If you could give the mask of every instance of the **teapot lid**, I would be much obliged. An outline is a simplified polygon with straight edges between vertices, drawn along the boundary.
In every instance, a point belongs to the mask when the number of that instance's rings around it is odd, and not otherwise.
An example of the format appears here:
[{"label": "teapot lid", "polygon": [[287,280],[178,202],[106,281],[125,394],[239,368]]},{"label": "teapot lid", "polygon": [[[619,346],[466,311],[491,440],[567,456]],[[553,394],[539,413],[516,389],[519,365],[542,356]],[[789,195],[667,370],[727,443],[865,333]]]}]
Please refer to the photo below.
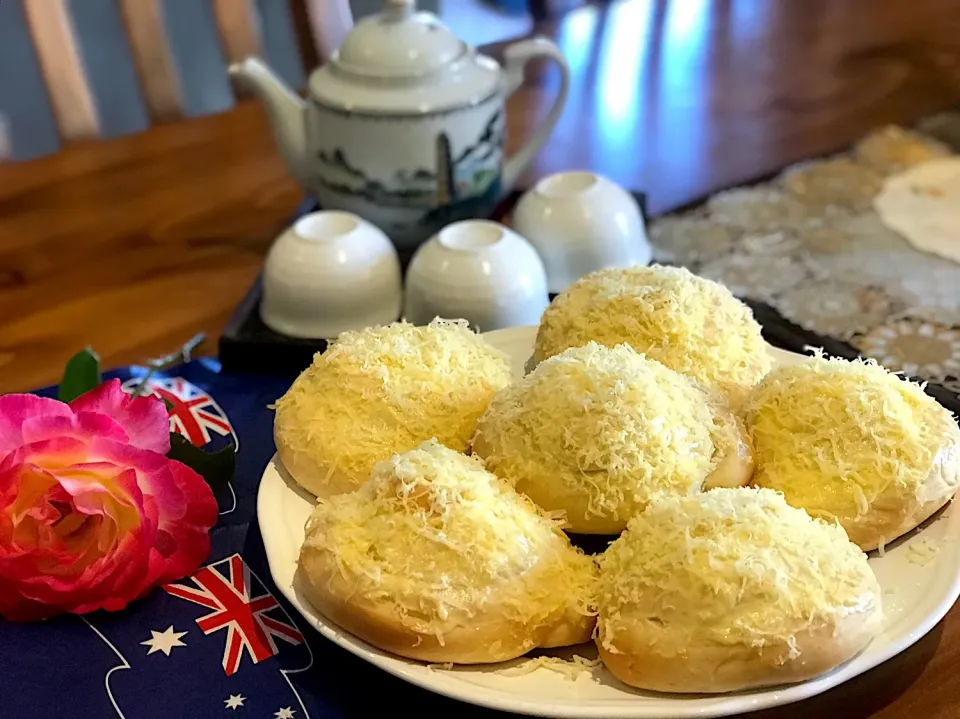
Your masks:
[{"label": "teapot lid", "polygon": [[494,60],[477,54],[469,45],[458,39],[433,14],[416,11],[415,0],[387,0],[383,13],[359,21],[329,62],[315,70],[309,80],[310,98],[322,106],[348,112],[383,115],[422,115],[485,102],[497,96],[502,88],[500,67]]},{"label": "teapot lid", "polygon": [[414,77],[431,73],[463,56],[470,49],[431,13],[415,11],[416,0],[387,0],[382,12],[359,21],[334,55],[332,61],[338,68],[351,74],[369,77],[388,78]]}]

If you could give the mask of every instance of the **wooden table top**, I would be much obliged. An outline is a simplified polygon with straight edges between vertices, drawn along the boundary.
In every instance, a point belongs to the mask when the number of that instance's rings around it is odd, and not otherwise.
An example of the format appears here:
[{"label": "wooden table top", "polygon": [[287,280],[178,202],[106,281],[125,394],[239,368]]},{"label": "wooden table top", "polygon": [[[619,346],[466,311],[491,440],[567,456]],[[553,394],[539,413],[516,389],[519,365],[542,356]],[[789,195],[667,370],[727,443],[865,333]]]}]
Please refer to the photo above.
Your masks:
[{"label": "wooden table top", "polygon": [[[749,0],[702,2],[623,0],[605,8],[587,7],[538,29],[559,42],[571,64],[572,86],[566,113],[526,179],[563,169],[592,168],[629,187],[648,191],[653,213],[672,209],[720,188],[762,176],[796,160],[840,149],[872,128],[891,122],[908,122],[960,102],[960,0]],[[106,366],[138,362],[168,352],[202,329],[213,339],[256,275],[266,249],[303,196],[281,165],[260,106],[248,102],[230,113],[160,126],[143,134],[111,141],[76,145],[59,154],[30,163],[0,165],[0,392],[23,390],[56,381],[68,357],[87,344],[100,353]],[[960,609],[904,654],[862,677],[810,702],[752,716],[764,719],[811,716],[952,719],[960,716]],[[538,74],[509,101],[509,145],[515,149],[545,114],[557,80],[547,72]]]}]

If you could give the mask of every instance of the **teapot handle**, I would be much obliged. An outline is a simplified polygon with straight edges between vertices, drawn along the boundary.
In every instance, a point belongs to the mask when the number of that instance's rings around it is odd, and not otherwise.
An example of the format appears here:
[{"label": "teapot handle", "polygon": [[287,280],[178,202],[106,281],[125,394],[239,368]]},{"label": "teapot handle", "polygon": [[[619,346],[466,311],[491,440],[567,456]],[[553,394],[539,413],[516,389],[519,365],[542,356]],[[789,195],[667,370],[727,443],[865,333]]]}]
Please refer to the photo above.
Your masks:
[{"label": "teapot handle", "polygon": [[503,193],[510,192],[522,173],[542,146],[559,119],[567,99],[569,84],[569,70],[566,60],[557,45],[545,38],[534,38],[515,43],[506,48],[504,55],[504,72],[506,87],[506,98],[511,95],[524,83],[524,70],[527,63],[535,57],[545,57],[556,63],[561,72],[561,83],[559,92],[545,120],[533,135],[518,152],[505,162],[502,175],[501,186]]}]

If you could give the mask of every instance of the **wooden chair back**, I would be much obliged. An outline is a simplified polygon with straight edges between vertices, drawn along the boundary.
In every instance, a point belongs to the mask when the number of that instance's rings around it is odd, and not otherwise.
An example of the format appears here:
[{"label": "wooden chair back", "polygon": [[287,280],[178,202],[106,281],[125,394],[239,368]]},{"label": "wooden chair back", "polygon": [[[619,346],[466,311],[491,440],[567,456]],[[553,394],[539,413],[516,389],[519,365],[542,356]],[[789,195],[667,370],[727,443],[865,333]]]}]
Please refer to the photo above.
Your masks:
[{"label": "wooden chair back", "polygon": [[[0,4],[0,158],[26,159],[56,151],[65,142],[114,136],[141,131],[155,123],[226,110],[238,99],[227,75],[227,65],[249,55],[262,55],[291,86],[302,87],[308,72],[329,55],[353,24],[349,0],[3,0]],[[3,68],[17,68],[16,72],[3,72]]]}]

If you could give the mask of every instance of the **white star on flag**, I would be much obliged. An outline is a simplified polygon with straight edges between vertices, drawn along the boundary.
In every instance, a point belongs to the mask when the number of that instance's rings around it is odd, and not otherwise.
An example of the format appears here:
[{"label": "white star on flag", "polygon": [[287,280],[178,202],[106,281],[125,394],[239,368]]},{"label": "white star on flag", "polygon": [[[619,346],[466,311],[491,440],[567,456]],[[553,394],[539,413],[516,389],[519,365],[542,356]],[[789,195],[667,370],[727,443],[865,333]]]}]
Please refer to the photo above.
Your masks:
[{"label": "white star on flag", "polygon": [[235,710],[240,707],[242,707],[244,702],[246,698],[239,694],[237,695],[232,695],[226,700],[224,700],[227,709]]},{"label": "white star on flag", "polygon": [[163,632],[159,632],[151,630],[152,638],[140,643],[140,644],[149,647],[147,655],[160,651],[169,657],[171,652],[172,648],[186,646],[180,638],[184,636],[187,632],[175,632],[172,624]]},{"label": "white star on flag", "polygon": [[287,708],[282,708],[277,712],[273,715],[277,719],[294,719],[294,715],[295,711],[289,707],[285,707]]}]

